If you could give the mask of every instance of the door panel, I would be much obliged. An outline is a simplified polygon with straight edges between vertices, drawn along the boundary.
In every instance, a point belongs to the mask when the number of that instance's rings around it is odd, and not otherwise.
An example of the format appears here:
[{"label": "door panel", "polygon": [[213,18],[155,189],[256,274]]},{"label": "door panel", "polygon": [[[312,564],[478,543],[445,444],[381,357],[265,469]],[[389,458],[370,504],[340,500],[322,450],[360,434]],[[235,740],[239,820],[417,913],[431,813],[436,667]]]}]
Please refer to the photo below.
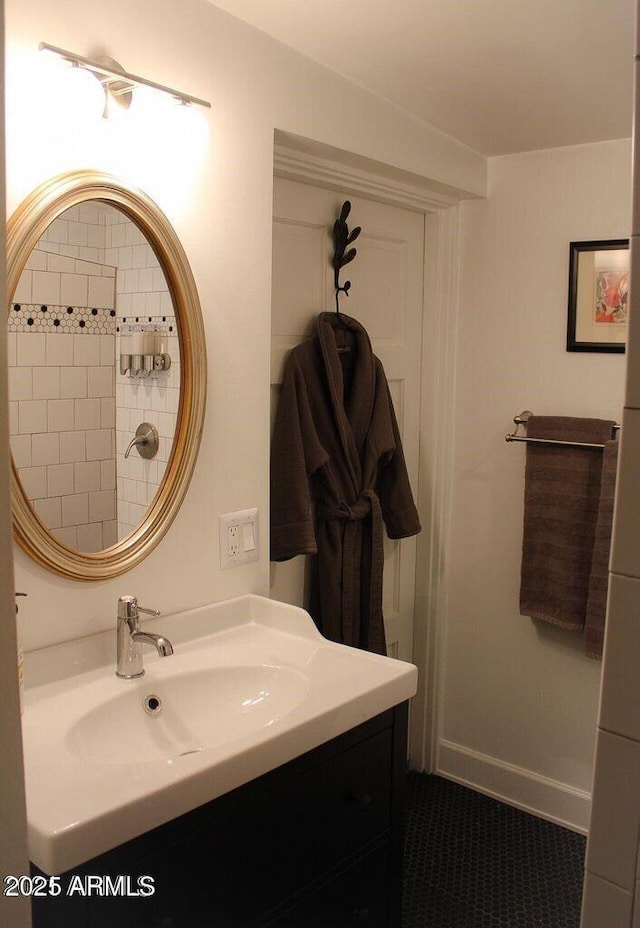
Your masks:
[{"label": "door panel", "polygon": [[[358,319],[368,331],[374,351],[384,365],[399,425],[410,479],[415,494],[417,490],[424,246],[424,214],[352,196],[352,209],[348,221],[350,229],[359,224],[363,230],[356,243],[357,258],[343,269],[339,281],[352,280],[349,297],[340,296],[340,310]],[[276,407],[283,364],[289,349],[313,333],[318,312],[335,310],[332,228],[345,197],[341,193],[275,177],[274,198],[271,379],[272,387],[272,411]],[[413,623],[416,539],[393,541],[385,537],[385,554],[383,607],[389,654],[405,659],[411,659]],[[307,594],[304,558],[300,557],[288,562],[271,565],[271,597],[304,606]]]}]

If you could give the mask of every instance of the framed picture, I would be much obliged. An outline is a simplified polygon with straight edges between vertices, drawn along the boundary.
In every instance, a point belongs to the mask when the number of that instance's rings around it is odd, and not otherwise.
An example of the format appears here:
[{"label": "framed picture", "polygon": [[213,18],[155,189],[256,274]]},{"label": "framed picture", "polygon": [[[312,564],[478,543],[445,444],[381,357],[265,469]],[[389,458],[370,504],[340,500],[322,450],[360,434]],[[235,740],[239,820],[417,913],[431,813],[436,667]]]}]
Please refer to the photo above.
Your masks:
[{"label": "framed picture", "polygon": [[610,352],[624,353],[627,333],[629,302],[629,239],[618,239],[601,241],[575,242],[570,243],[567,351]]}]

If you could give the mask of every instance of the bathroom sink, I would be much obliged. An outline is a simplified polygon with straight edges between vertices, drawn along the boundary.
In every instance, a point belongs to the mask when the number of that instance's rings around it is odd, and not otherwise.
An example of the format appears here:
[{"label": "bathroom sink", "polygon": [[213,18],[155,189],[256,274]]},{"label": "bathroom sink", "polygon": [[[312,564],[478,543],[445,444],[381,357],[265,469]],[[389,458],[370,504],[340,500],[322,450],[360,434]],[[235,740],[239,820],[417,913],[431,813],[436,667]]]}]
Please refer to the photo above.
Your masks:
[{"label": "bathroom sink", "polygon": [[416,691],[417,669],[412,665],[324,640],[309,615],[301,609],[251,594],[239,598],[144,622],[144,629],[167,637],[173,643],[174,655],[160,658],[149,647],[144,654],[145,676],[125,680],[115,676],[116,635],[114,630],[26,654],[23,725],[29,856],[47,874],[64,872],[216,798],[334,738],[411,697]]},{"label": "bathroom sink", "polygon": [[67,732],[66,747],[80,758],[118,765],[171,760],[242,738],[278,724],[282,718],[304,699],[309,690],[309,680],[302,672],[291,668],[253,665],[216,667],[175,674],[151,683],[147,676],[125,683],[121,692],[102,704],[92,708]]}]

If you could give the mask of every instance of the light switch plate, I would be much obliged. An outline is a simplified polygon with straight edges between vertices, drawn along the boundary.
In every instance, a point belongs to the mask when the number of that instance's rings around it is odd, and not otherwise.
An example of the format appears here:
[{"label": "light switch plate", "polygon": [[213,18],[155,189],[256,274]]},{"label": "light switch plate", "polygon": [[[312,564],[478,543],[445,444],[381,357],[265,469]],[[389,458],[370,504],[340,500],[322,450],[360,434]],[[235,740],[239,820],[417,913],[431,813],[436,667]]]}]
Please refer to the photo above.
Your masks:
[{"label": "light switch plate", "polygon": [[227,569],[260,559],[259,558],[258,509],[254,508],[245,510],[219,515],[220,557],[221,569]]}]

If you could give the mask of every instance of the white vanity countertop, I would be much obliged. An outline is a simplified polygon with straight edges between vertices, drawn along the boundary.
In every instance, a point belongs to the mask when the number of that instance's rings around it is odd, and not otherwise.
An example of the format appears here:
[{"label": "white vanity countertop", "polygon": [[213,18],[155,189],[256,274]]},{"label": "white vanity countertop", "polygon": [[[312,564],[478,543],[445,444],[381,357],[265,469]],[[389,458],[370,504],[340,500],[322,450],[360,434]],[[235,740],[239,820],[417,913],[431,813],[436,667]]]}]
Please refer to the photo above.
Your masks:
[{"label": "white vanity countertop", "polygon": [[[144,646],[145,676],[131,681],[115,677],[115,631],[26,654],[25,658],[26,688],[23,721],[29,852],[31,860],[48,874],[61,873],[207,802],[287,762],[416,694],[417,669],[410,664],[325,641],[305,610],[249,594],[236,599],[144,622],[144,630],[166,635],[174,645],[174,655],[161,660],[150,647]],[[145,696],[157,693],[163,701],[163,714],[151,719],[141,706]]]}]

